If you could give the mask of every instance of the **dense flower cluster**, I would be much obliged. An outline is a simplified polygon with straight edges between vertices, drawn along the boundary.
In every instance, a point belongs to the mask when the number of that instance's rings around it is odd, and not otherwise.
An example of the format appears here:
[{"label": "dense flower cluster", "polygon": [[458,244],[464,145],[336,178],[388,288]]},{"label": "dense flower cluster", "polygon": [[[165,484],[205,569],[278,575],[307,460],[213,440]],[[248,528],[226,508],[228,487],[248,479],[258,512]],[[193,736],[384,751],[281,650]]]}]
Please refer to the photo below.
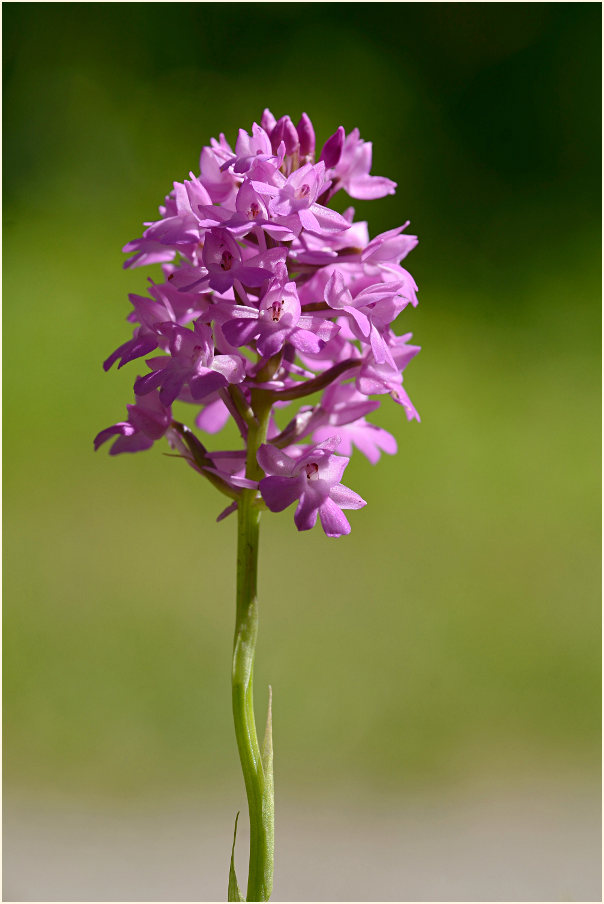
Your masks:
[{"label": "dense flower cluster", "polygon": [[[133,335],[105,360],[105,370],[146,357],[146,372],[134,381],[135,404],[127,406],[128,419],[104,430],[96,437],[95,448],[115,437],[110,454],[145,450],[161,437],[233,500],[223,516],[236,508],[243,491],[258,491],[269,510],[280,511],[298,500],[294,521],[299,530],[311,529],[319,516],[327,536],[339,536],[351,530],[342,509],[363,507],[365,500],[339,482],[349,459],[354,444],[374,464],[382,452],[396,453],[396,442],[390,434],[365,419],[388,393],[410,419],[420,419],[403,386],[402,370],[420,349],[409,343],[412,334],[397,336],[390,326],[407,305],[417,305],[415,280],[400,264],[418,241],[406,232],[406,224],[370,239],[366,223],[353,221],[353,207],[340,214],[328,205],[340,189],[355,199],[372,199],[395,193],[396,183],[370,174],[372,149],[355,128],[347,135],[341,126],[327,141],[316,159],[314,126],[304,113],[296,127],[287,115],[277,120],[267,109],[250,134],[240,130],[233,150],[223,135],[201,151],[200,174],[176,184],[160,208],[160,219],[146,224],[142,237],[128,243],[123,250],[132,254],[124,267],[161,264],[163,282],[149,280],[148,295],[130,295]],[[171,407],[177,400],[194,406],[195,425],[201,432],[218,433],[232,416],[243,439],[243,450],[210,453],[192,430],[173,418]],[[251,465],[247,454],[250,431],[257,435],[258,400],[271,409],[267,433]],[[296,400],[321,392],[319,399],[300,408],[281,431],[272,415]]]}]

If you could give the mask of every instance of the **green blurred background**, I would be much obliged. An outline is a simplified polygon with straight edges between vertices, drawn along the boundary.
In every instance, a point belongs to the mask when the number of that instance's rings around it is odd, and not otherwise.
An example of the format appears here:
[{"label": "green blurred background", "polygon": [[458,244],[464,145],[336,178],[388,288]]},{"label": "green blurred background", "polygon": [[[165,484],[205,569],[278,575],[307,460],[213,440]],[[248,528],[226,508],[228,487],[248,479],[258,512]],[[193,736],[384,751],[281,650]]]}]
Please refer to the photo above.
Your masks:
[{"label": "green blurred background", "polygon": [[421,242],[407,262],[420,288],[420,307],[401,316],[397,331],[411,331],[423,350],[407,369],[404,382],[423,419],[408,425],[398,406],[383,404],[378,421],[396,435],[400,453],[373,466],[354,457],[346,481],[368,501],[347,539],[327,540],[319,530],[298,535],[290,511],[263,519],[261,559],[261,626],[256,677],[258,718],[264,718],[267,683],[273,686],[277,793],[401,796],[496,777],[539,774],[597,776],[600,768],[600,5],[591,3],[469,4],[14,3],[4,5],[4,464],[4,789],[135,801],[232,789],[233,808],[243,802],[230,710],[229,670],[233,620],[235,522],[214,523],[222,504],[214,490],[160,450],[115,458],[91,451],[94,434],[123,417],[137,365],[104,374],[100,362],[127,337],[128,291],[142,292],[149,269],[124,272],[121,248],[152,218],[172,183],[198,168],[199,149],[222,130],[231,141],[269,106],[276,115],[309,113],[321,143],[341,124],[374,142],[373,172],[398,182],[397,196],[354,205],[373,235],[409,219]]}]

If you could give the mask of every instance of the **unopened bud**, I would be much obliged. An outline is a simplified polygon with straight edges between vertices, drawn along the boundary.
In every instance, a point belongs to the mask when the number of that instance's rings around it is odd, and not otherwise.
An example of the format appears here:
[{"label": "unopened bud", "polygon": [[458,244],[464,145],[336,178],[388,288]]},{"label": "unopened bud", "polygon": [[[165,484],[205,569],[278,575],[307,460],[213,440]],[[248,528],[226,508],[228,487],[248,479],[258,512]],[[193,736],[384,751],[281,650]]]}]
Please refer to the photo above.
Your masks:
[{"label": "unopened bud", "polygon": [[261,122],[261,126],[269,135],[274,128],[276,124],[276,120],[274,116],[268,108],[265,108],[262,115]]},{"label": "unopened bud", "polygon": [[326,168],[331,168],[337,165],[341,156],[345,138],[345,130],[341,125],[336,132],[329,138],[323,147],[319,160],[324,161]]},{"label": "unopened bud", "polygon": [[282,140],[285,145],[286,154],[291,155],[298,149],[299,143],[298,134],[289,116],[280,117],[270,135],[272,149],[275,154]]},{"label": "unopened bud", "polygon": [[297,126],[297,132],[300,146],[299,151],[301,157],[313,155],[315,150],[315,135],[311,120],[306,113],[303,113]]}]

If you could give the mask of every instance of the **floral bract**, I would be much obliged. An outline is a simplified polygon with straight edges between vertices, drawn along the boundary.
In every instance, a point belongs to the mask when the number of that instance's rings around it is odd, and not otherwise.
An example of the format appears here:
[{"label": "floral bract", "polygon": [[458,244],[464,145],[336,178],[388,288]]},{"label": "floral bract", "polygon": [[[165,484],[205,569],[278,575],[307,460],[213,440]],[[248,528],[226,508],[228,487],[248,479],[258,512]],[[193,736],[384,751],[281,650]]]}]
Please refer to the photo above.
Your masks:
[{"label": "floral bract", "polygon": [[[175,184],[159,210],[161,216],[123,249],[132,255],[124,266],[161,265],[162,281],[149,281],[148,296],[130,295],[133,332],[105,361],[105,370],[136,361],[135,403],[128,406],[128,419],[98,433],[95,448],[115,437],[110,454],[145,450],[165,435],[171,447],[233,500],[221,517],[236,509],[242,492],[255,490],[270,510],[281,511],[296,501],[294,520],[298,530],[309,530],[319,519],[327,536],[342,536],[351,530],[343,509],[360,509],[366,501],[339,482],[355,446],[374,464],[383,452],[395,454],[396,440],[369,420],[386,394],[402,407],[408,420],[420,419],[403,386],[403,370],[420,349],[410,343],[411,334],[396,335],[392,324],[408,305],[417,305],[416,284],[401,262],[418,242],[402,225],[370,239],[366,222],[354,222],[353,207],[339,214],[329,204],[339,190],[364,201],[395,193],[396,183],[371,173],[372,147],[354,128],[348,135],[341,125],[316,155],[314,126],[304,113],[296,127],[287,115],[278,120],[266,109],[259,125],[254,123],[250,133],[240,129],[233,149],[222,135],[201,151],[199,174]],[[191,422],[198,430],[214,435],[234,418],[242,439],[242,449],[211,453],[195,432],[173,417],[172,405],[178,401],[191,406]],[[249,433],[255,429],[254,401],[260,395],[272,412],[268,431],[251,466],[246,460]],[[301,399],[306,401],[281,430],[274,415]]]}]

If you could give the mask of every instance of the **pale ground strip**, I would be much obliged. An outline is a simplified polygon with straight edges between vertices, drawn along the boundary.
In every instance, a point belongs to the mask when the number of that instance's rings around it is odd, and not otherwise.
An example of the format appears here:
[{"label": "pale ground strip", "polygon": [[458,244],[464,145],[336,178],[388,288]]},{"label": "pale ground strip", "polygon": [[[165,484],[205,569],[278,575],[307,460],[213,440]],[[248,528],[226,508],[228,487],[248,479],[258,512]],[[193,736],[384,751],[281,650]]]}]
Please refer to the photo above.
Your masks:
[{"label": "pale ground strip", "polygon": [[[273,901],[434,901],[601,901],[601,843],[600,790],[596,785],[563,785],[556,787],[512,787],[489,794],[485,788],[457,795],[421,797],[355,809],[351,803],[312,799],[280,801],[277,820],[277,861]],[[211,806],[193,802],[133,809],[103,803],[95,806],[56,797],[41,801],[4,794],[4,901],[224,901],[235,807],[212,800]],[[243,813],[238,838],[238,872],[242,886],[245,878],[246,827]]]}]

